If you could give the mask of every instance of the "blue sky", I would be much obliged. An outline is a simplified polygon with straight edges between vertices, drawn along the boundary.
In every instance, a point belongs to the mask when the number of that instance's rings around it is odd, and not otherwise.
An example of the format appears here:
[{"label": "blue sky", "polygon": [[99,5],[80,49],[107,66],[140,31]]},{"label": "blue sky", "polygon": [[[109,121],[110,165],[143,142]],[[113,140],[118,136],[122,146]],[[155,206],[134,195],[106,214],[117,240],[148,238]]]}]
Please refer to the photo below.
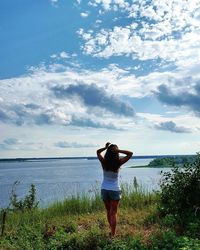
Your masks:
[{"label": "blue sky", "polygon": [[137,155],[166,154],[192,154],[199,151],[200,143],[200,70],[200,0],[187,1],[179,0],[145,0],[134,1],[126,0],[37,0],[1,0],[0,5],[0,58],[0,157],[94,156],[96,149],[108,141],[118,144],[122,148],[130,149]]}]

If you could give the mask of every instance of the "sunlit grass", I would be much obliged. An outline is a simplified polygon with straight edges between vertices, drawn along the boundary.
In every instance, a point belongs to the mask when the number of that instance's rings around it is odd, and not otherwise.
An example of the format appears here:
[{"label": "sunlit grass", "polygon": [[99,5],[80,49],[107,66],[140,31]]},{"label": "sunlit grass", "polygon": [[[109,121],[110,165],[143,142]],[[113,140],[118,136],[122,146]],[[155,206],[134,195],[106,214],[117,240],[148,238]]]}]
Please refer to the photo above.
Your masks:
[{"label": "sunlit grass", "polygon": [[[109,233],[109,227],[106,216],[104,205],[100,196],[100,190],[96,188],[89,193],[74,194],[63,201],[56,202],[45,208],[38,208],[28,211],[7,211],[6,228],[3,237],[0,238],[0,249],[47,250],[61,249],[80,250],[92,250],[99,249],[108,250],[121,249],[126,250],[135,249],[139,250],[174,249],[200,249],[200,240],[184,237],[180,238],[175,232],[173,228],[167,228],[161,224],[157,211],[157,202],[159,202],[159,198],[158,194],[148,191],[135,183],[131,184],[122,184],[122,198],[120,202],[118,213],[117,233],[115,239],[110,242]],[[193,248],[179,248],[181,246],[191,247]]]},{"label": "sunlit grass", "polygon": [[[71,240],[81,245],[84,250],[84,245],[90,244],[90,239],[97,240],[96,244],[101,244],[101,240],[108,240],[109,228],[106,217],[105,208],[100,195],[100,191],[96,186],[90,193],[74,194],[62,201],[56,202],[45,208],[39,208],[28,211],[21,212],[19,211],[7,211],[6,227],[5,234],[0,245],[1,246],[8,247],[4,249],[20,249],[18,248],[12,247],[17,244],[24,249],[33,249],[30,244],[38,244],[40,250],[41,249],[54,249],[51,244],[59,244],[57,241],[52,243],[53,237],[58,234],[56,237],[63,237],[62,240],[70,236],[65,232],[71,232],[73,235]],[[122,239],[127,236],[144,235],[156,229],[155,225],[150,229],[147,230],[144,225],[146,218],[155,211],[157,195],[153,193],[150,193],[139,187],[132,184],[122,184],[122,197],[119,208],[118,219],[117,239]],[[47,236],[49,246],[46,248],[46,240],[42,239]],[[84,237],[88,240],[87,244],[85,244]]]}]

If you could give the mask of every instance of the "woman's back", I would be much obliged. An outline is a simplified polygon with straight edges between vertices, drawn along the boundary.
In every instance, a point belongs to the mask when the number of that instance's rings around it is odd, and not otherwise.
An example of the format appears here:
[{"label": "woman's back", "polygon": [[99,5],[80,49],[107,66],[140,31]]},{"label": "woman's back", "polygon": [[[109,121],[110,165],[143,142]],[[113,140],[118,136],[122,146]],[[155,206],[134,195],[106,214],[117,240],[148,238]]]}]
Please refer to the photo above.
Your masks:
[{"label": "woman's back", "polygon": [[120,189],[118,178],[118,172],[109,171],[103,170],[103,183],[102,181],[101,189],[111,190],[115,191],[119,191]]}]

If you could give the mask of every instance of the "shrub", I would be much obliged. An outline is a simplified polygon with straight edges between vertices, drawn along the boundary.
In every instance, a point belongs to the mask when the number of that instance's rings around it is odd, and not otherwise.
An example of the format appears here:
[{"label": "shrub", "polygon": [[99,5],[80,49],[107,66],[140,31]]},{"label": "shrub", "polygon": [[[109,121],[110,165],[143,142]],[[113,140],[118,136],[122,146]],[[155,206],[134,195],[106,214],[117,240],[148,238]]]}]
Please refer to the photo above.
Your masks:
[{"label": "shrub", "polygon": [[196,157],[194,162],[190,163],[186,162],[182,167],[175,166],[171,171],[163,173],[160,186],[161,187],[160,198],[160,202],[159,209],[162,215],[172,214],[176,217],[183,218],[183,219],[190,214],[193,214],[196,218],[200,218],[200,154],[198,153]]},{"label": "shrub", "polygon": [[162,249],[163,250],[172,250],[179,249],[179,239],[176,234],[175,231],[171,230],[167,230],[154,235],[151,237],[149,247],[148,249],[153,249],[158,250]]},{"label": "shrub", "polygon": [[68,238],[67,239],[67,234],[63,228],[61,227],[60,227],[55,230],[55,232],[51,235],[53,236],[49,238],[46,245],[46,249],[52,250],[63,249],[63,246],[67,244]]},{"label": "shrub", "polygon": [[37,208],[39,203],[36,198],[36,189],[34,184],[31,184],[30,188],[27,195],[24,198],[24,199],[19,200],[19,199],[16,193],[16,189],[17,185],[19,185],[20,182],[16,181],[13,185],[11,192],[10,198],[10,202],[9,207],[13,210],[18,210],[22,211],[29,210],[36,208]]},{"label": "shrub", "polygon": [[22,250],[20,249],[27,250],[41,249],[41,250],[45,249],[45,246],[42,235],[42,228],[37,224],[31,224],[29,225],[25,224],[21,224],[17,229],[16,233],[14,237],[6,236],[6,238],[9,242],[10,246],[11,247],[7,249],[17,249]]},{"label": "shrub", "polygon": [[158,250],[182,250],[199,250],[200,248],[200,242],[198,239],[194,239],[184,236],[177,236],[174,230],[168,230],[166,231],[158,233],[160,234],[154,235],[152,236],[147,249]]},{"label": "shrub", "polygon": [[179,246],[180,244],[179,250],[199,250],[200,248],[200,241],[196,239],[192,239],[187,237],[180,237],[180,242]]},{"label": "shrub", "polygon": [[167,214],[162,220],[162,222],[161,220],[162,225],[170,227],[174,227],[177,223],[177,219],[176,216],[175,216],[171,214]]},{"label": "shrub", "polygon": [[194,222],[192,222],[188,223],[188,225],[186,227],[186,235],[193,238],[200,238],[200,222],[198,221]]},{"label": "shrub", "polygon": [[61,249],[72,250],[79,250],[79,249],[83,250],[104,249],[104,246],[108,243],[106,238],[104,234],[103,235],[100,229],[96,227],[92,227],[89,231],[82,231],[80,234],[79,232],[75,233],[66,233],[64,229],[62,228],[58,228],[55,232],[53,236],[49,238],[47,244],[46,248],[50,250],[56,249],[55,250]]},{"label": "shrub", "polygon": [[140,237],[136,236],[134,238],[132,237],[128,237],[124,239],[116,239],[106,245],[103,249],[104,250],[146,250],[148,249],[142,241]]},{"label": "shrub", "polygon": [[78,227],[76,223],[72,221],[68,221],[66,225],[64,227],[65,232],[68,233],[72,233],[77,231],[77,227]]}]

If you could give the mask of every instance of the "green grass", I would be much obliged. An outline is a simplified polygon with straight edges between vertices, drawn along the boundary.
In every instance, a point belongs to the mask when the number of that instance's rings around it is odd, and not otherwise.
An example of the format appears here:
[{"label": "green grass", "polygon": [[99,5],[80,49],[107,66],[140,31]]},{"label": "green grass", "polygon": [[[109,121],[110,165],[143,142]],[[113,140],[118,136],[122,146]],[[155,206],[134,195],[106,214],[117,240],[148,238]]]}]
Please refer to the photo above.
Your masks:
[{"label": "green grass", "polygon": [[[98,249],[111,250],[152,249],[199,249],[200,244],[198,238],[197,240],[186,237],[184,239],[177,235],[173,229],[167,227],[160,222],[157,212],[157,204],[159,200],[158,194],[150,192],[136,185],[122,184],[122,197],[119,208],[118,217],[117,235],[115,239],[111,241],[108,236],[109,232],[104,206],[100,196],[100,191],[95,189],[92,197],[87,194],[75,195],[61,202],[56,202],[46,208],[39,208],[24,212],[16,211],[7,211],[6,226],[4,236],[0,238],[0,249],[19,249],[28,250],[33,249],[38,250],[47,249],[51,250],[55,249],[84,250],[93,250]],[[169,248],[174,244],[175,248]],[[180,248],[189,246],[192,248]]]}]

